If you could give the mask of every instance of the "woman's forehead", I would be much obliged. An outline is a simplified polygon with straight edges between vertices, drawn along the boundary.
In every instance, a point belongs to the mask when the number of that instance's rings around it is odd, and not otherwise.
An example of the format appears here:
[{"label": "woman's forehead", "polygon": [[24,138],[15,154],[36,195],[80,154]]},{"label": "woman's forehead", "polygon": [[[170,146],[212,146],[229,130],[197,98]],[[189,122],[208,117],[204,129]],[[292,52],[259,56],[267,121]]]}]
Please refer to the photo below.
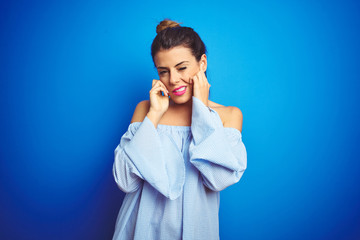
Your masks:
[{"label": "woman's forehead", "polygon": [[179,46],[169,49],[162,49],[155,55],[154,60],[157,67],[161,65],[167,65],[167,67],[174,66],[179,63],[184,61],[189,62],[193,62],[195,59],[190,49],[186,47],[180,46]]}]

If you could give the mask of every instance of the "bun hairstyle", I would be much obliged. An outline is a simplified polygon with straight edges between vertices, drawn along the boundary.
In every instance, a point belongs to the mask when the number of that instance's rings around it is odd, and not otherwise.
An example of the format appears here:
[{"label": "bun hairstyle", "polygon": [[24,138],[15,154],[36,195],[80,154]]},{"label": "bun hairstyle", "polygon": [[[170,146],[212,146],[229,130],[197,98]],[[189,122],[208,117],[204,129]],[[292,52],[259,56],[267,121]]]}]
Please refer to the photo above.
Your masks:
[{"label": "bun hairstyle", "polygon": [[180,27],[180,23],[178,23],[174,21],[165,19],[166,20],[161,21],[157,26],[156,28],[156,32],[157,34],[163,30],[167,28],[178,27]]},{"label": "bun hairstyle", "polygon": [[206,53],[206,49],[205,45],[199,36],[192,28],[180,26],[180,24],[176,22],[169,19],[165,19],[157,25],[156,30],[157,36],[155,37],[151,46],[151,53],[153,61],[158,51],[162,50],[162,49],[166,50],[177,46],[181,46],[188,47],[192,52],[197,61],[200,61],[202,55]]}]

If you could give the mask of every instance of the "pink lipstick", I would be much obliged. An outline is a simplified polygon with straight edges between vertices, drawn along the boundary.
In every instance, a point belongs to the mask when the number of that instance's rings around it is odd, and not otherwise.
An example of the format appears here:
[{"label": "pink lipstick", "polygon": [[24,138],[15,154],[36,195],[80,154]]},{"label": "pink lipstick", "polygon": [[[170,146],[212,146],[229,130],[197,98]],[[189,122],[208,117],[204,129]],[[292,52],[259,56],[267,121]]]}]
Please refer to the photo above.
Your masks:
[{"label": "pink lipstick", "polygon": [[186,91],[187,87],[186,86],[182,86],[182,87],[177,88],[174,90],[173,91],[174,94],[178,96],[179,96],[183,95]]}]

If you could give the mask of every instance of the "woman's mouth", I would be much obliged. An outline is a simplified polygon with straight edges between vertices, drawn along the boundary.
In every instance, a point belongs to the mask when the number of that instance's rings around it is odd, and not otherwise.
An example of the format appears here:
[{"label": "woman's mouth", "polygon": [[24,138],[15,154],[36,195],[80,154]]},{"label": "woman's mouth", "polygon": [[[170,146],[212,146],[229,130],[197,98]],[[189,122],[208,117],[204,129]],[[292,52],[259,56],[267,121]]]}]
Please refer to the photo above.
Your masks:
[{"label": "woman's mouth", "polygon": [[174,90],[173,91],[174,94],[178,96],[183,95],[186,91],[187,87],[185,86],[183,86]]}]

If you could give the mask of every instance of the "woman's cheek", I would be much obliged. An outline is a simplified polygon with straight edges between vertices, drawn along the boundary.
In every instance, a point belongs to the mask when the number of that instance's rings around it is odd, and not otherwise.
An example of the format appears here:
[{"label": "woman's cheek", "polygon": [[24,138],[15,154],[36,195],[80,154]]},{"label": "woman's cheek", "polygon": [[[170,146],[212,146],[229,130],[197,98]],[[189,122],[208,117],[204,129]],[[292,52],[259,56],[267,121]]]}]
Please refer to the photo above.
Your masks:
[{"label": "woman's cheek", "polygon": [[188,75],[183,78],[186,79],[186,83],[190,84],[191,75]]},{"label": "woman's cheek", "polygon": [[168,88],[168,84],[166,80],[167,79],[161,78],[160,77],[160,81],[167,87],[165,88]]}]

